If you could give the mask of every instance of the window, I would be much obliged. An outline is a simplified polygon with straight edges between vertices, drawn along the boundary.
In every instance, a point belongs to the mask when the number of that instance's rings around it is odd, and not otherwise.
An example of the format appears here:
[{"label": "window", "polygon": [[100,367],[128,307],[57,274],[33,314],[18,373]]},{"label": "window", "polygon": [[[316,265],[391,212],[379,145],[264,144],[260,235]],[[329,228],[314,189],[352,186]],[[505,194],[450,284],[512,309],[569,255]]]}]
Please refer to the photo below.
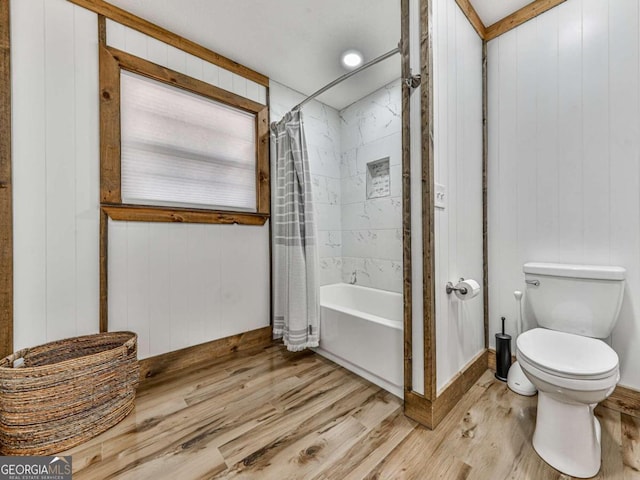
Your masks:
[{"label": "window", "polygon": [[269,214],[268,116],[267,107],[206,83],[109,47],[101,47],[101,202],[111,217],[119,220],[169,221],[264,224]]}]

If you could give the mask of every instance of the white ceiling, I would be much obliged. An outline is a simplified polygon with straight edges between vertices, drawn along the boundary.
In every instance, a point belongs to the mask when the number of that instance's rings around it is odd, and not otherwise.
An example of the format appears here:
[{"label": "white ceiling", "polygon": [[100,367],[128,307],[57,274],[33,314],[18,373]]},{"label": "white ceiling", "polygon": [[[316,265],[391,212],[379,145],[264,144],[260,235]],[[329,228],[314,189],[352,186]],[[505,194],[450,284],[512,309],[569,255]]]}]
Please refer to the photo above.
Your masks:
[{"label": "white ceiling", "polygon": [[[307,95],[315,91],[347,72],[340,64],[340,53],[350,48],[359,49],[368,61],[396,47],[400,39],[400,0],[249,0],[107,0],[111,3],[249,67],[276,81]],[[400,56],[395,56],[357,75],[326,92],[318,99],[335,108],[340,109],[400,77]]]},{"label": "white ceiling", "polygon": [[530,0],[470,0],[483,23],[487,27],[493,24],[528,4],[533,2]]},{"label": "white ceiling", "polygon": [[[347,49],[354,48],[360,50],[368,61],[396,47],[400,39],[400,0],[146,0],[108,0],[109,2],[249,67],[307,96],[344,74],[346,70],[340,64],[340,54]],[[379,88],[400,77],[400,56],[396,55],[338,85],[319,97],[321,101],[340,110]],[[470,0],[486,27],[532,2],[528,0]]]}]

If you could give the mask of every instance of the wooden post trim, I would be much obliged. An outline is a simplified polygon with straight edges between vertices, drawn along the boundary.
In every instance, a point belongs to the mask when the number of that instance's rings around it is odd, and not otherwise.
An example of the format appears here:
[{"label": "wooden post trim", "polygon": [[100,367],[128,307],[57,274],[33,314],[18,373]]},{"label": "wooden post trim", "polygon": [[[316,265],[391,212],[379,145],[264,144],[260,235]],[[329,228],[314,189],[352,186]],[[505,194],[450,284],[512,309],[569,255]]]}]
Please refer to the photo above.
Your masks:
[{"label": "wooden post trim", "polygon": [[421,78],[421,115],[422,135],[421,144],[422,166],[422,198],[423,280],[424,330],[424,378],[425,398],[429,400],[436,400],[436,357],[435,294],[435,244],[433,195],[434,177],[434,117],[433,100],[434,96],[433,77],[433,41],[430,26],[432,19],[432,0],[420,0],[420,10]]},{"label": "wooden post trim", "polygon": [[487,41],[491,40],[511,30],[522,24],[559,5],[567,0],[537,0],[520,9],[510,15],[487,27],[486,26],[484,39]]},{"label": "wooden post trim", "polygon": [[12,161],[11,98],[10,11],[10,0],[0,0],[0,123],[3,127],[0,136],[0,358],[10,354],[13,350],[13,217],[12,194]]},{"label": "wooden post trim", "polygon": [[100,212],[99,268],[99,273],[100,277],[99,282],[100,287],[99,298],[99,317],[99,324],[100,332],[108,332],[108,217],[103,208]]},{"label": "wooden post trim", "polygon": [[184,51],[266,87],[270,86],[268,77],[194,42],[178,35],[102,0],[67,0],[73,3],[142,33]]},{"label": "wooden post trim", "polygon": [[485,342],[485,348],[489,348],[489,282],[488,259],[488,105],[487,42],[483,40],[482,49],[482,130],[483,141],[482,164],[482,199],[483,221],[483,318]]},{"label": "wooden post trim", "polygon": [[409,78],[411,74],[410,65],[410,43],[409,0],[401,0],[401,52],[402,62],[401,66],[402,90],[402,189],[403,261],[403,322],[404,328],[403,332],[404,354],[404,389],[406,393],[412,390],[412,378],[413,374],[412,361],[412,283],[411,230],[411,162],[410,139],[410,100],[411,88],[404,79]]}]

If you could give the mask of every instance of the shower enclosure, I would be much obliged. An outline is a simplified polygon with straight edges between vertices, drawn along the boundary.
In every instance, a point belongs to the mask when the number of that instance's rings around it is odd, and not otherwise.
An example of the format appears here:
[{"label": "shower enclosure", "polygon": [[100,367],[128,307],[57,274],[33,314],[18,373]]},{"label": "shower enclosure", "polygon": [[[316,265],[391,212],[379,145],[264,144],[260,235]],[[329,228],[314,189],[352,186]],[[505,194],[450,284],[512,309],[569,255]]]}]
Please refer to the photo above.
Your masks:
[{"label": "shower enclosure", "polygon": [[[288,88],[273,82],[270,87],[271,121],[277,120],[301,101],[307,143],[318,237],[321,316],[319,353],[401,397],[403,389],[403,355],[402,304],[403,278],[402,195],[402,94],[400,75],[400,59],[396,50],[387,53],[385,62],[395,76],[373,91],[365,92],[340,109],[323,103],[322,98],[311,100]],[[357,75],[346,82],[358,82]]]}]

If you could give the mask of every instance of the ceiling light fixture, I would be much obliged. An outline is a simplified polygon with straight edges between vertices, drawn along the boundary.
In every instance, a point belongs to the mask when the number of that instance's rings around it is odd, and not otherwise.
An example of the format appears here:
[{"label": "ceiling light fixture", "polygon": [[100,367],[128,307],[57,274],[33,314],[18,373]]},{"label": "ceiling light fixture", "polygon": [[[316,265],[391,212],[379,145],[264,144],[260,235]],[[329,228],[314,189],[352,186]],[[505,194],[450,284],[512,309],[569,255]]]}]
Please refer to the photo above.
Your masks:
[{"label": "ceiling light fixture", "polygon": [[344,67],[351,70],[356,68],[362,64],[363,60],[363,56],[358,50],[351,49],[344,52],[341,57],[341,62]]}]

